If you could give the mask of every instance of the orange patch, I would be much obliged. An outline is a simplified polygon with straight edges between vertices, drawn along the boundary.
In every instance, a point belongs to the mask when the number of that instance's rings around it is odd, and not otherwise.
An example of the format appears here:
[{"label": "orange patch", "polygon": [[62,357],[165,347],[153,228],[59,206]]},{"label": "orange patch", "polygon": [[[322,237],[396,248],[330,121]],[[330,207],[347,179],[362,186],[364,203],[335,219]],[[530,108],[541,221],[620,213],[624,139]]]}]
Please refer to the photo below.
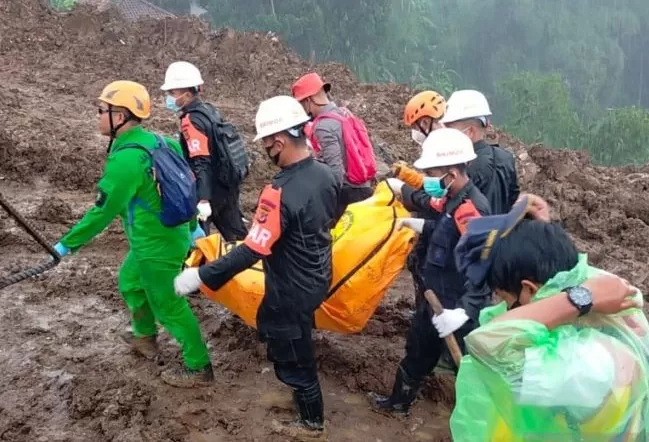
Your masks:
[{"label": "orange patch", "polygon": [[192,158],[199,156],[210,156],[209,143],[208,137],[195,127],[192,123],[190,117],[190,113],[181,119],[181,130],[187,145],[189,157]]},{"label": "orange patch", "polygon": [[272,247],[281,236],[281,189],[274,189],[271,185],[267,185],[263,190],[260,196],[256,212],[254,217],[252,226],[244,242],[252,250],[264,256],[269,256],[272,252]]},{"label": "orange patch", "polygon": [[460,205],[455,212],[454,217],[455,222],[459,232],[463,235],[466,231],[470,220],[481,216],[479,212],[471,200],[467,200]]}]

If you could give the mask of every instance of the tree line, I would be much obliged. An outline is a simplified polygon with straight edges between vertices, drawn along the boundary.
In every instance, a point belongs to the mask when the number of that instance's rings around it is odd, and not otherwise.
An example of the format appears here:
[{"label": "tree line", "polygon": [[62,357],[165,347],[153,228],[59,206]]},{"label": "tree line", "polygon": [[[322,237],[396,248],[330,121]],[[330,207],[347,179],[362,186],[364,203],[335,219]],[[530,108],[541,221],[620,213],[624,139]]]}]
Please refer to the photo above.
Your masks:
[{"label": "tree line", "polygon": [[[417,88],[432,88],[448,95],[455,89],[475,88],[487,94],[494,112],[494,122],[529,143],[541,142],[549,146],[588,149],[596,162],[607,165],[642,164],[649,162],[649,56],[649,9],[645,0],[270,0],[197,0],[197,4],[208,10],[207,16],[216,27],[226,26],[243,30],[273,31],[281,35],[287,44],[305,58],[317,61],[335,61],[349,65],[363,81],[407,83]],[[179,13],[188,13],[193,0],[151,0],[157,5]]]}]

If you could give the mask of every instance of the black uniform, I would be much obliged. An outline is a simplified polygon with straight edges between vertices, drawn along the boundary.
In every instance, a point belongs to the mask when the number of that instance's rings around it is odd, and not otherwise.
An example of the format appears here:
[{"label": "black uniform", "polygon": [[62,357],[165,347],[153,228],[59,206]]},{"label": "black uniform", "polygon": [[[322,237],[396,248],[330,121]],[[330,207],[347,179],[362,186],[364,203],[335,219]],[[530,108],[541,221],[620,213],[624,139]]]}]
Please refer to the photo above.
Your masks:
[{"label": "black uniform", "polygon": [[[426,220],[422,237],[427,237],[425,259],[422,265],[424,289],[432,289],[439,299],[445,309],[464,308],[470,320],[454,333],[459,343],[472,330],[477,327],[480,310],[490,302],[490,290],[467,290],[465,278],[458,272],[455,262],[454,250],[469,220],[476,217],[490,214],[489,203],[485,197],[472,182],[468,182],[457,195],[446,200],[429,200],[429,207],[439,210],[437,220]],[[419,304],[407,335],[406,348],[406,355],[400,363],[391,397],[379,397],[374,400],[377,407],[392,411],[407,411],[415,397],[422,381],[436,366],[445,348],[443,340],[432,323],[433,311],[427,302]],[[411,198],[412,193],[405,193]],[[420,208],[428,210],[426,206]]]},{"label": "black uniform", "polygon": [[[415,310],[417,310],[421,304],[427,302],[424,297],[425,288],[422,273],[422,267],[425,260],[428,241],[427,232],[422,232],[417,240],[413,249],[408,256],[406,264],[408,269],[412,275],[415,292]],[[413,212],[415,217],[433,221],[439,219],[440,213],[436,211],[429,205],[431,198],[423,189],[416,190],[406,185],[402,189],[402,201],[405,208],[411,212]]]},{"label": "black uniform", "polygon": [[311,333],[314,325],[314,312],[324,300],[330,287],[332,275],[332,243],[330,232],[335,218],[340,186],[329,167],[310,157],[283,169],[261,193],[252,227],[244,243],[219,260],[199,269],[200,279],[210,288],[216,290],[238,273],[262,259],[265,276],[265,294],[257,314],[257,327],[261,342],[267,342],[267,358],[273,362],[277,378],[294,389],[294,398],[303,421],[322,424],[323,412],[322,396],[318,379]]},{"label": "black uniform", "polygon": [[[492,146],[483,141],[479,141],[473,145],[477,158],[470,163],[467,172],[473,183],[488,200],[491,214],[500,214],[509,212],[518,197],[520,192],[513,154],[497,146]],[[421,304],[425,303],[422,273],[422,266],[425,260],[427,244],[427,238],[425,233],[420,236],[413,250],[408,256],[407,267],[412,274],[415,291],[415,308],[418,309]],[[434,220],[438,219],[439,213],[429,208],[430,197],[422,190],[416,190],[404,185],[402,199],[405,207],[419,218]]]},{"label": "black uniform", "polygon": [[239,206],[240,182],[232,179],[233,174],[231,170],[233,166],[229,160],[230,153],[225,151],[226,147],[223,142],[219,140],[215,126],[218,122],[222,122],[222,117],[213,106],[197,99],[184,108],[180,118],[182,131],[180,139],[183,151],[196,178],[198,199],[209,201],[212,209],[212,221],[226,241],[242,240],[247,235],[247,230],[242,220],[243,216]]},{"label": "black uniform", "polygon": [[491,145],[483,140],[473,144],[477,158],[469,164],[467,172],[472,181],[489,202],[492,215],[508,213],[518,197],[520,192],[515,165],[514,155],[497,145]]}]

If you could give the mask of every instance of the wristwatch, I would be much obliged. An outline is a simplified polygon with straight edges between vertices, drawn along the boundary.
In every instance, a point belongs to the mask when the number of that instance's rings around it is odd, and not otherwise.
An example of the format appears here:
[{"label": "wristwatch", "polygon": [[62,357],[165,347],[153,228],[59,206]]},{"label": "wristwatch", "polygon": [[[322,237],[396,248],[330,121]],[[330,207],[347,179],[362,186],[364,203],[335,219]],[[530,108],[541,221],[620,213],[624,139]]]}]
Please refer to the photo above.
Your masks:
[{"label": "wristwatch", "polygon": [[579,316],[582,316],[586,314],[591,310],[593,303],[592,294],[590,290],[582,286],[567,287],[563,291],[567,293],[568,299],[573,306],[579,311]]}]

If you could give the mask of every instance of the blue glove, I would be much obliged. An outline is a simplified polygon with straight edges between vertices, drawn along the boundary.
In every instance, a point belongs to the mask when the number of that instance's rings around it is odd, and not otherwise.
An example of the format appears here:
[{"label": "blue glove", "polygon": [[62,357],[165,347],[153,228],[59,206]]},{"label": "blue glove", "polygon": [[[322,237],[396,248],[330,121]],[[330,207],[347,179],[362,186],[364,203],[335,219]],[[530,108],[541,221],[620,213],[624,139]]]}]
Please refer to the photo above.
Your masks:
[{"label": "blue glove", "polygon": [[70,249],[66,247],[59,242],[60,243],[55,244],[54,247],[54,248],[58,254],[62,257],[67,255],[70,251]]},{"label": "blue glove", "polygon": [[203,230],[198,224],[195,230],[191,232],[192,238],[192,242],[191,244],[194,248],[196,239],[202,238],[206,236],[205,232]]}]

